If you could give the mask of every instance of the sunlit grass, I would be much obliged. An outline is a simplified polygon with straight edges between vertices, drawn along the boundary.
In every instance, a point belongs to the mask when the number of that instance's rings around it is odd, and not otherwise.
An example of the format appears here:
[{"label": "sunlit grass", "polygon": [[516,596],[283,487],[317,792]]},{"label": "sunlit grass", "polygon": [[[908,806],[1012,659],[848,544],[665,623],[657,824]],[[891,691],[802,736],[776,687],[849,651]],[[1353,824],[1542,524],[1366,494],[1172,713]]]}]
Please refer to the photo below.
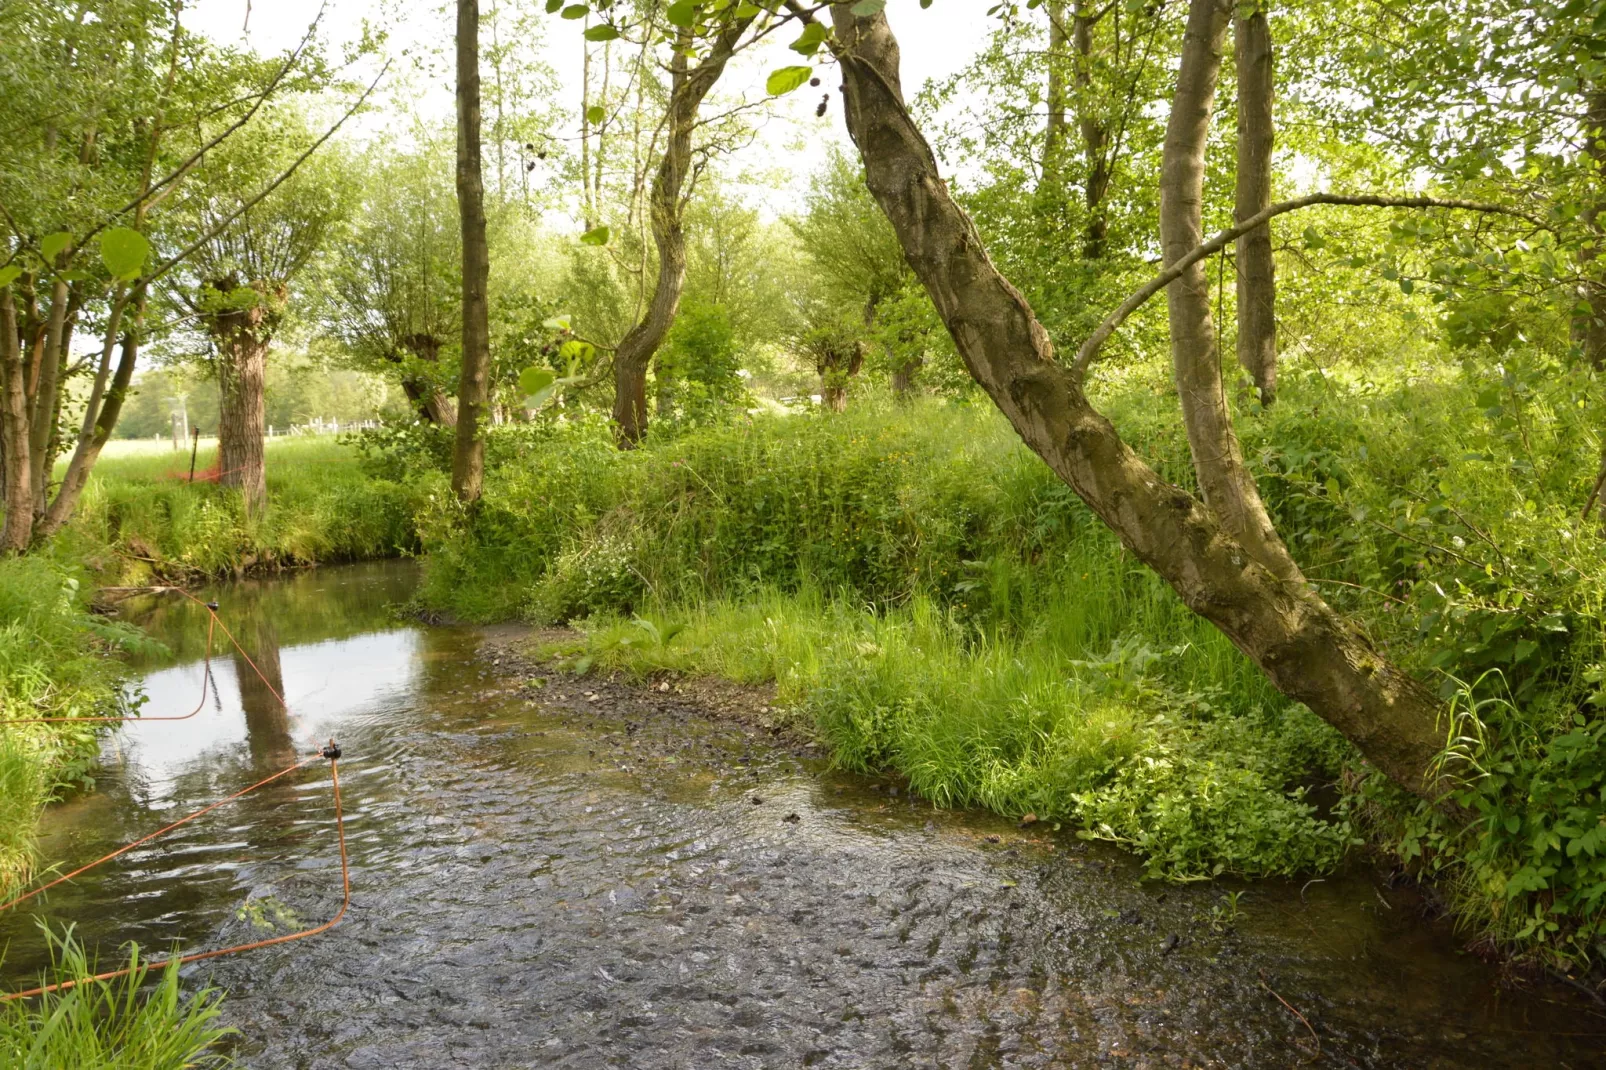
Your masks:
[{"label": "sunlit grass", "polygon": [[[220,994],[210,990],[186,996],[181,985],[176,963],[153,975],[143,965],[138,948],[130,947],[128,962],[136,971],[124,978],[78,985],[65,991],[0,1004],[0,1065],[9,1070],[179,1070],[185,1068],[217,1070],[233,1062],[215,1048],[232,1031],[219,1022]],[[59,936],[46,931],[54,963],[43,982],[52,983],[92,976],[97,969],[69,931]]]}]

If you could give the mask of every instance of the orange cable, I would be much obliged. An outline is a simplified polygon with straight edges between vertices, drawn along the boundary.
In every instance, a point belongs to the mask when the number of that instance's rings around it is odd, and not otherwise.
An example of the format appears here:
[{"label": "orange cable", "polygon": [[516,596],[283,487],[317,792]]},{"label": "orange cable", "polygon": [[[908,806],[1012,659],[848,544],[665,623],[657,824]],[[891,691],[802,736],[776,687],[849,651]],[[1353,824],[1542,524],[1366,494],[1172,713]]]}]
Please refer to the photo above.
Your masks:
[{"label": "orange cable", "polygon": [[[323,924],[298,932],[220,949],[190,954],[140,966],[134,966],[0,996],[0,1004],[54,992],[66,991],[83,984],[111,980],[137,972],[164,969],[175,963],[181,965],[300,940],[328,931],[338,924],[348,911],[351,895],[348,854],[344,829],[338,773],[338,759],[330,759],[340,854],[343,891],[342,904],[333,918]],[[280,776],[309,764],[313,759],[309,758],[231,797],[236,798]],[[212,809],[230,800],[226,799],[206,809]],[[0,909],[7,909],[20,899]],[[106,858],[90,864],[96,866]],[[120,851],[106,857],[115,857]]]},{"label": "orange cable", "polygon": [[51,717],[12,719],[0,721],[4,725],[62,723],[118,723],[131,721],[152,722],[170,722],[187,720],[196,716],[205,705],[211,676],[210,669],[213,648],[214,628],[221,624],[215,611],[206,606],[210,616],[203,665],[203,684],[200,700],[194,710],[187,714],[176,716],[136,716]]}]

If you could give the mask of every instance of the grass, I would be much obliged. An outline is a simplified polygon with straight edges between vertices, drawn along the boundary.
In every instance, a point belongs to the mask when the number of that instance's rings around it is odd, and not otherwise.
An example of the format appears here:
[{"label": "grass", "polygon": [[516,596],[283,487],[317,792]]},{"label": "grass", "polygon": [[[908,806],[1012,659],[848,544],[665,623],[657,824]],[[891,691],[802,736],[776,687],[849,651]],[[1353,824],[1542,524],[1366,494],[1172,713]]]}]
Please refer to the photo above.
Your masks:
[{"label": "grass", "polygon": [[[1598,468],[1603,395],[1595,375],[1516,351],[1496,362],[1412,363],[1382,377],[1290,362],[1274,409],[1241,414],[1243,446],[1276,521],[1313,583],[1396,661],[1440,685],[1447,709],[1484,709],[1498,691],[1501,713],[1446,755],[1462,785],[1455,815],[1403,798],[1310,714],[1272,692],[1260,672],[1131,557],[986,405],[933,399],[906,407],[871,402],[843,416],[760,417],[657,440],[621,455],[592,424],[545,428],[491,470],[485,499],[472,511],[435,497],[418,514],[428,556],[422,603],[463,618],[582,622],[588,638],[570,662],[773,680],[848,768],[900,773],[932,802],[1052,818],[1132,847],[1155,874],[1172,878],[1323,870],[1337,864],[1362,832],[1450,892],[1465,923],[1510,948],[1571,967],[1606,953],[1606,781],[1606,537],[1578,514]],[[1168,480],[1192,485],[1186,444],[1163,378],[1135,365],[1100,400],[1127,438]],[[1318,810],[1302,790],[1320,783],[1341,790],[1339,806]]]},{"label": "grass", "polygon": [[[245,517],[237,494],[208,482],[188,483],[188,453],[126,448],[98,463],[68,534],[77,555],[112,582],[138,583],[151,576],[213,576],[255,569],[391,557],[412,551],[417,545],[413,524],[417,490],[403,483],[378,479],[363,470],[354,449],[331,438],[295,437],[269,441],[266,471],[270,505],[264,516]],[[203,448],[197,461],[198,473],[215,467],[216,446]]]},{"label": "grass", "polygon": [[118,707],[121,666],[112,653],[143,641],[135,630],[106,622],[90,613],[80,572],[43,553],[0,561],[0,898],[5,898],[31,871],[34,860],[34,832],[40,811],[61,790],[83,780],[97,750],[97,728],[86,724],[9,724],[18,719],[92,716]]},{"label": "grass", "polygon": [[[131,975],[110,981],[91,983],[28,1000],[0,1004],[0,1064],[11,1070],[164,1070],[222,1068],[233,1062],[215,1048],[232,1030],[219,1025],[220,996],[209,989],[187,997],[183,992],[176,962],[153,976],[141,961],[138,947],[129,947]],[[69,931],[59,936],[45,932],[52,945],[54,965],[45,981],[75,979],[92,975],[96,970]]]}]

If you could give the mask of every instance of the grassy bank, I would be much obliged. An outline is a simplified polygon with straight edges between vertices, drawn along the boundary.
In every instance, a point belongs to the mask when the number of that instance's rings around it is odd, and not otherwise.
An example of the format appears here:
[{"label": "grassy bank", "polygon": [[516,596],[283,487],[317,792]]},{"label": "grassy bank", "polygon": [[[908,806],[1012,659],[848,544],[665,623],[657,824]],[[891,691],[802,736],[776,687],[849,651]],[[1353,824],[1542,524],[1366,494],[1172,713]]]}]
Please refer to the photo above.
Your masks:
[{"label": "grassy bank", "polygon": [[[258,518],[244,515],[238,494],[206,481],[188,482],[189,454],[149,449],[144,442],[107,455],[96,468],[67,537],[76,555],[110,583],[140,583],[153,576],[173,578],[212,576],[301,565],[375,559],[412,551],[417,545],[413,522],[418,490],[401,482],[378,478],[362,468],[355,449],[331,438],[289,438],[270,441],[267,456],[268,511]],[[196,470],[203,474],[215,466],[215,447],[201,448]]]},{"label": "grassy bank", "polygon": [[109,623],[91,613],[82,574],[45,555],[0,560],[0,900],[5,900],[30,873],[34,863],[34,835],[38,816],[49,799],[86,778],[97,752],[98,726],[83,724],[14,724],[9,722],[44,717],[88,717],[117,709],[122,665],[114,658],[119,649],[143,641],[133,629]]},{"label": "grassy bank", "polygon": [[[1399,797],[1308,712],[1281,699],[1225,639],[1192,617],[983,406],[932,402],[905,409],[869,406],[843,417],[766,418],[617,453],[595,428],[560,430],[489,477],[485,502],[469,515],[438,500],[419,519],[430,557],[423,600],[462,617],[587,621],[591,662],[776,680],[848,767],[899,772],[931,800],[1074,822],[1086,834],[1124,841],[1165,877],[1319,871],[1334,866],[1365,831],[1442,884],[1470,924],[1506,944],[1569,963],[1598,955],[1606,860],[1593,830],[1606,827],[1606,744],[1599,727],[1606,555],[1598,526],[1577,520],[1599,460],[1599,387],[1586,377],[1513,361],[1498,372],[1420,370],[1383,383],[1290,368],[1276,409],[1244,415],[1245,446],[1276,518],[1314,582],[1395,658],[1442,686],[1450,762],[1471,824]],[[1127,437],[1179,484],[1191,481],[1186,449],[1163,387],[1133,378],[1104,401]],[[1305,792],[1314,783],[1341,787],[1341,804],[1319,810]]]}]

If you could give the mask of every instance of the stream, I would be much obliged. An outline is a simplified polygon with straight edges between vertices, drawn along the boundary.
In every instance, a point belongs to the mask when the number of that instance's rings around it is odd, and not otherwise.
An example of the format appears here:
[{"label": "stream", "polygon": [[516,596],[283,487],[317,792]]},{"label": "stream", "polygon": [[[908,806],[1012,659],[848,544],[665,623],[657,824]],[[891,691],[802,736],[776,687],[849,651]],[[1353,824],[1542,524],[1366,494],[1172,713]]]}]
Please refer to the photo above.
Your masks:
[{"label": "stream", "polygon": [[[337,737],[354,895],[346,921],[323,936],[188,966],[188,981],[224,988],[232,1052],[249,1068],[796,1067],[1606,1067],[1606,1012],[1560,985],[1508,986],[1409,890],[1364,865],[1324,880],[1175,886],[1144,882],[1130,857],[1072,835],[979,814],[936,811],[887,783],[832,771],[821,756],[750,723],[707,717],[688,696],[558,673],[534,678],[503,652],[510,633],[416,624],[394,613],[414,586],[413,566],[395,561],[213,586],[221,617],[288,702],[289,716],[246,663],[220,645],[205,706],[194,720],[129,724],[106,738],[96,788],[53,807],[43,828],[42,855],[72,868],[292,763],[327,737]],[[340,877],[328,767],[320,762],[250,795],[0,917],[5,989],[35,984],[45,954],[36,919],[72,925],[109,967],[129,939],[152,952],[227,946],[322,923],[340,907]],[[202,692],[205,610],[174,598],[125,609],[171,652],[138,668],[150,715],[188,712]]]}]

